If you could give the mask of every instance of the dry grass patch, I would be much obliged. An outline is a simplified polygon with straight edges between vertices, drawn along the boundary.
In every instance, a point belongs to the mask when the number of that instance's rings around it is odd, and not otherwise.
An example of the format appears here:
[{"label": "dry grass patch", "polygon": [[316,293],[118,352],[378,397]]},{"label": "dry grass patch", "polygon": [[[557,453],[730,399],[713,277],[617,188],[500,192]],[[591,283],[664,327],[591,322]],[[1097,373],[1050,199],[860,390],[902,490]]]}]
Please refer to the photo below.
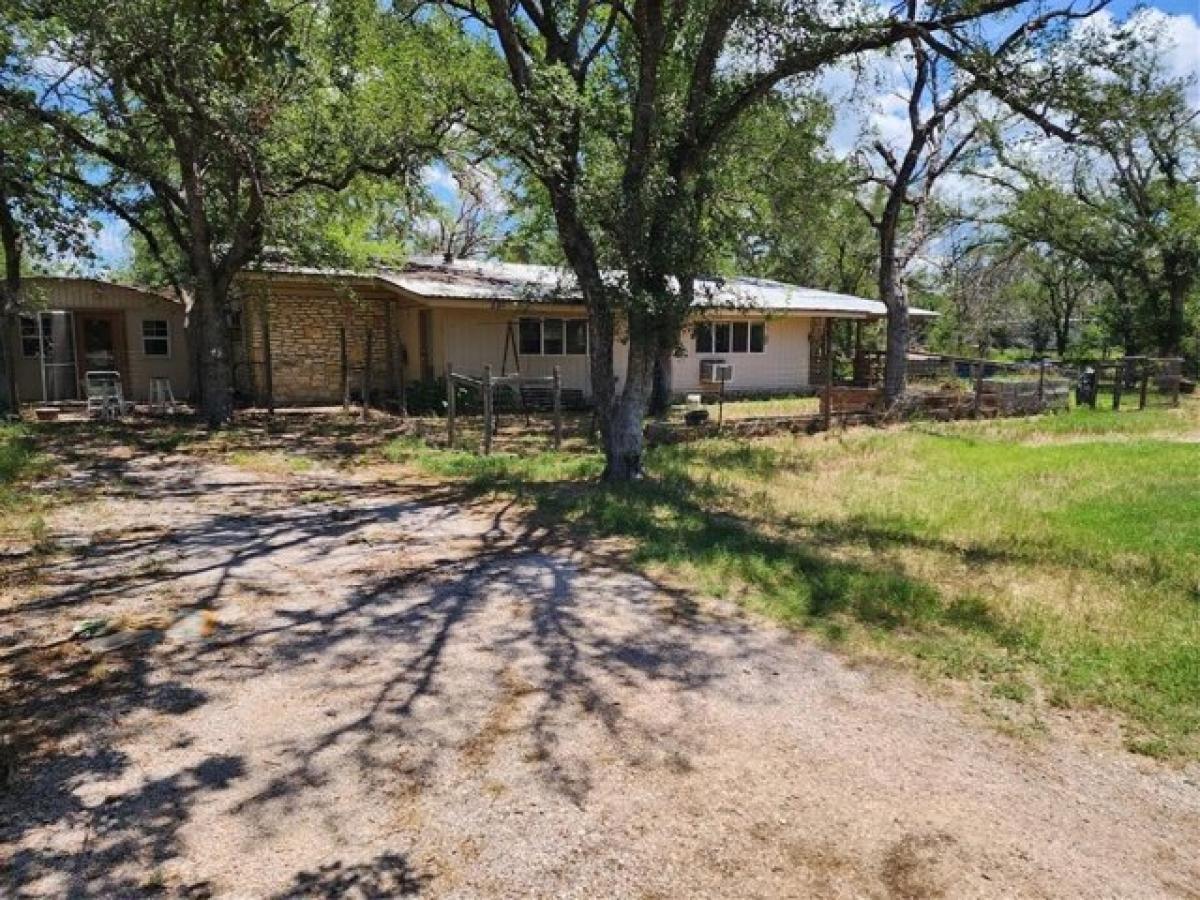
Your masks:
[{"label": "dry grass patch", "polygon": [[1042,731],[1042,712],[1051,706],[1114,711],[1122,716],[1127,745],[1153,755],[1200,756],[1200,472],[1194,448],[1176,438],[1200,426],[1200,403],[1179,409],[1115,414],[1084,411],[1044,418],[856,430],[813,438],[779,436],[749,441],[714,440],[658,449],[650,455],[651,480],[619,490],[577,483],[600,465],[594,453],[477,457],[398,444],[392,459],[439,475],[465,478],[480,491],[515,491],[534,500],[547,524],[567,524],[593,539],[612,536],[627,542],[632,563],[679,588],[728,597],[792,625],[812,630],[854,654],[908,662],[924,673],[970,685],[1007,730],[1027,734]]},{"label": "dry grass patch", "polygon": [[235,451],[228,456],[228,463],[251,472],[262,475],[284,476],[305,473],[314,469],[317,465],[312,459],[302,456],[274,451]]}]

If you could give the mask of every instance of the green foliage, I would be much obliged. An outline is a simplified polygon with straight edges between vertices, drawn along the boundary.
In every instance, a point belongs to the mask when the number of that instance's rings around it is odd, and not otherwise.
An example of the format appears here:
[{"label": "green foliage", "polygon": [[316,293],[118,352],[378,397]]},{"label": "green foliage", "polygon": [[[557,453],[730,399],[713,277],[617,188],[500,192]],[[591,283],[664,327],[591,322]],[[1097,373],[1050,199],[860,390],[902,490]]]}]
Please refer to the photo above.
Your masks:
[{"label": "green foliage", "polygon": [[[415,381],[406,387],[406,402],[409,414],[417,416],[432,415],[446,415],[446,385],[444,376],[436,379]],[[466,400],[465,393],[461,399]]]},{"label": "green foliage", "polygon": [[[204,0],[182,4],[169,0],[12,0],[0,8],[5,26],[22,30],[13,53],[43,59],[41,69],[82,73],[77,77],[0,78],[0,103],[18,113],[29,126],[48,126],[88,158],[86,186],[105,209],[130,224],[164,280],[193,291],[201,405],[211,425],[229,419],[232,374],[227,350],[231,287],[237,275],[260,256],[268,238],[280,237],[350,258],[369,252],[362,246],[361,209],[296,198],[316,192],[337,192],[368,176],[411,177],[435,150],[454,117],[454,105],[443,92],[439,61],[453,53],[456,34],[365,0],[296,3],[273,0],[233,4]],[[134,264],[145,275],[152,269],[143,258]],[[30,21],[49,34],[40,42]]]},{"label": "green foliage", "polygon": [[16,481],[28,467],[33,455],[32,443],[27,431],[23,426],[9,425],[0,425],[0,485],[9,485]]},{"label": "green foliage", "polygon": [[595,478],[602,468],[602,459],[595,453],[575,454],[544,452],[529,454],[496,453],[486,457],[463,450],[446,451],[433,449],[420,440],[413,438],[400,438],[389,442],[382,450],[382,456],[390,462],[416,465],[425,471],[440,476],[466,479],[481,490],[510,490],[521,492],[534,485]]},{"label": "green foliage", "polygon": [[1001,150],[1000,155],[1021,177],[1002,222],[1008,231],[1021,240],[1042,244],[1085,265],[1109,289],[1100,313],[1108,332],[1130,352],[1151,351],[1173,356],[1183,351],[1195,312],[1200,266],[1200,126],[1187,98],[1190,85],[1165,75],[1163,36],[1130,30],[1097,45],[1085,43],[1072,49],[1085,64],[1062,102],[1073,117],[1080,139],[1064,151],[1065,159],[1050,158],[1071,168],[1068,180],[1040,165],[1042,159],[1022,159]]},{"label": "green foliage", "polygon": [[854,172],[827,151],[834,114],[822,98],[803,96],[789,101],[776,100],[752,110],[718,154],[709,210],[704,222],[713,270],[729,274],[755,275],[858,296],[874,296],[879,241],[854,203]]}]

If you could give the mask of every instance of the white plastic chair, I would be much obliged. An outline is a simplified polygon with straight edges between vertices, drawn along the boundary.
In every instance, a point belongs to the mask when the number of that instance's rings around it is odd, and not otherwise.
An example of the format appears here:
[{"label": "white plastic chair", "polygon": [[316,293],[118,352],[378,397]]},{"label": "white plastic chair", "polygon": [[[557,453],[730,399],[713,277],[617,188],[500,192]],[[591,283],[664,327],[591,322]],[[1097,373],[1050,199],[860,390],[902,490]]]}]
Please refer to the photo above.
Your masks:
[{"label": "white plastic chair", "polygon": [[90,371],[85,374],[85,386],[87,401],[87,413],[91,416],[97,416],[101,418],[118,418],[130,410],[134,404],[124,399],[120,373],[115,371]]}]

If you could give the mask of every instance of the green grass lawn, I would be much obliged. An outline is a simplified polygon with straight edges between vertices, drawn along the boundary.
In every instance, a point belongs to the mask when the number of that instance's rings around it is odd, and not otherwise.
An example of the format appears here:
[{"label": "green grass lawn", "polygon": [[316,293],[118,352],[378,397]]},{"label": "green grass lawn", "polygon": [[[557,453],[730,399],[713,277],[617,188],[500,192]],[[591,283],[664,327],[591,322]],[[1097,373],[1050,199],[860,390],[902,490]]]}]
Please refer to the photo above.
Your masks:
[{"label": "green grass lawn", "polygon": [[984,707],[1018,730],[1036,729],[1047,706],[1114,712],[1128,747],[1152,755],[1200,758],[1200,404],[1191,401],[1182,410],[1111,413],[1082,410],[1043,418],[855,431],[818,438],[779,437],[752,441],[711,440],[655,450],[649,457],[647,482],[614,490],[588,482],[601,468],[595,453],[478,457],[427,450],[412,442],[389,445],[389,456],[439,474],[473,479],[479,488],[523,492],[548,521],[564,522],[582,534],[626,537],[634,563],[654,577],[735,600],[842,646],[849,653],[906,661],[934,677],[948,677],[973,686]]},{"label": "green grass lawn", "polygon": [[30,482],[49,467],[49,460],[37,451],[35,439],[29,428],[23,425],[0,423],[0,540],[8,539],[31,540],[36,546],[44,538],[45,524],[41,516],[44,500],[29,490]]},{"label": "green grass lawn", "polygon": [[0,424],[0,510],[9,509],[23,501],[26,496],[19,486],[35,472],[38,466],[38,460],[33,439],[25,426],[13,424]]}]

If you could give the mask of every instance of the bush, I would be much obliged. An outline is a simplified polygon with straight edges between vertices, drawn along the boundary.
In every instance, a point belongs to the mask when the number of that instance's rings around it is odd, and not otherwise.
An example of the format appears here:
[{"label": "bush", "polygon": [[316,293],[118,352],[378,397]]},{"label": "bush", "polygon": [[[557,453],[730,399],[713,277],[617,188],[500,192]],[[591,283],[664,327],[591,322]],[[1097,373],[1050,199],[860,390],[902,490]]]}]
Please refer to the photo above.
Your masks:
[{"label": "bush", "polygon": [[[416,381],[408,385],[406,389],[407,410],[410,415],[419,416],[435,415],[446,416],[446,382],[444,377]],[[467,392],[460,387],[457,399],[460,410],[465,405]]]}]

